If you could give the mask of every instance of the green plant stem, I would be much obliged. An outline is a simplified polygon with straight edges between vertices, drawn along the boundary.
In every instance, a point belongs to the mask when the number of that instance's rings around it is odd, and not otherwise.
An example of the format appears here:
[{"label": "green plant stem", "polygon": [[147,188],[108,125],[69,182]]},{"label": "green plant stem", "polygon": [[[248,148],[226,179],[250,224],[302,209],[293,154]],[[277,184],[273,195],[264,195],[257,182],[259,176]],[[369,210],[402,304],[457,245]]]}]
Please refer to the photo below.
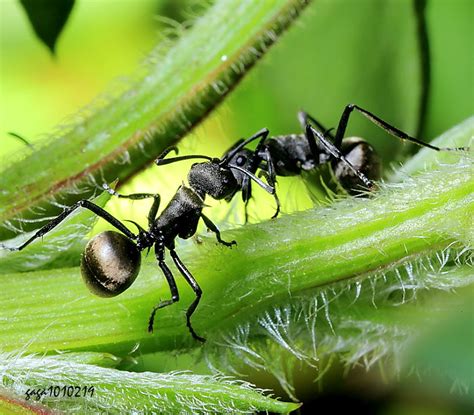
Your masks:
[{"label": "green plant stem", "polygon": [[231,90],[308,4],[307,0],[222,0],[216,2],[176,43],[167,53],[154,51],[132,77],[130,85],[120,94],[112,90],[113,99],[104,98],[105,104],[95,105],[77,116],[72,126],[61,128],[36,151],[4,169],[0,176],[0,239],[11,237],[20,229],[27,230],[38,228],[38,223],[29,221],[40,211],[42,217],[56,214],[60,211],[53,201],[68,205],[97,193],[97,185],[117,179],[124,181],[152,161],[168,146],[174,143],[204,118]]},{"label": "green plant stem", "polygon": [[[472,242],[473,178],[471,156],[466,157],[456,164],[441,166],[438,170],[424,173],[402,184],[390,185],[382,189],[376,197],[369,200],[345,199],[328,208],[309,210],[256,225],[252,225],[222,234],[225,239],[236,239],[238,244],[236,248],[216,247],[214,240],[207,238],[201,243],[179,252],[187,266],[200,282],[204,292],[202,301],[193,318],[194,328],[203,336],[210,336],[216,331],[229,329],[244,321],[251,321],[262,311],[287,301],[291,297],[335,282],[389,269],[404,261],[438,252],[454,244],[469,246]],[[146,325],[152,306],[170,294],[152,258],[146,261],[135,285],[119,297],[106,300],[92,297],[81,283],[78,268],[3,275],[1,281],[3,289],[0,295],[0,338],[4,350],[17,350],[49,352],[56,350],[101,350],[123,355],[139,344],[141,352],[199,346],[186,330],[183,310],[192,302],[193,292],[178,279],[181,298],[180,303],[159,311],[156,317],[155,334],[146,333]]]}]

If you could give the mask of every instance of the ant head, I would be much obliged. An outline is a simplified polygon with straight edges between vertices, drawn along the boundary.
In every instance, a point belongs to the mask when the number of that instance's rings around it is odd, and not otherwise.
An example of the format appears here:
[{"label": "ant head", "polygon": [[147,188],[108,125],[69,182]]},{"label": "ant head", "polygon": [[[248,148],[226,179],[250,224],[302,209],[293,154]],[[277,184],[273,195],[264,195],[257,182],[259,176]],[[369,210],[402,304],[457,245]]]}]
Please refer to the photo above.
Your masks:
[{"label": "ant head", "polygon": [[[258,160],[256,156],[255,157],[255,152],[245,148],[243,148],[227,159],[224,155],[223,161],[223,165],[232,165],[240,167],[244,170],[251,173],[255,174],[258,167]],[[244,202],[250,197],[250,184],[251,180],[248,175],[245,174],[241,171],[235,169],[231,169],[239,188],[241,188],[243,193],[242,194]],[[227,199],[229,199],[233,196],[231,196]]]},{"label": "ant head", "polygon": [[89,289],[95,294],[102,297],[113,297],[125,291],[134,281],[139,273],[141,262],[141,257],[140,252],[134,242],[118,232],[110,231],[106,231],[97,235],[88,242],[81,259],[81,272],[84,280]]},{"label": "ant head", "polygon": [[[343,139],[341,151],[344,156],[352,165],[356,169],[371,181],[376,181],[380,179],[381,175],[381,165],[379,156],[371,145],[361,138],[355,137]],[[334,160],[332,164],[335,176],[344,189],[350,194],[354,195],[358,194],[362,191],[373,190],[367,189],[361,181],[347,165],[343,160]]]},{"label": "ant head", "polygon": [[232,171],[225,165],[221,165],[219,159],[214,159],[209,162],[197,163],[193,164],[188,175],[188,179],[190,186],[198,192],[202,196],[208,195],[217,200],[223,199],[235,193],[238,188],[238,184]]},{"label": "ant head", "polygon": [[254,174],[257,166],[254,166],[256,159],[255,152],[250,150],[246,148],[242,148],[228,159],[225,155],[221,162],[222,165],[229,165],[229,164],[238,166],[245,170],[249,171]]}]

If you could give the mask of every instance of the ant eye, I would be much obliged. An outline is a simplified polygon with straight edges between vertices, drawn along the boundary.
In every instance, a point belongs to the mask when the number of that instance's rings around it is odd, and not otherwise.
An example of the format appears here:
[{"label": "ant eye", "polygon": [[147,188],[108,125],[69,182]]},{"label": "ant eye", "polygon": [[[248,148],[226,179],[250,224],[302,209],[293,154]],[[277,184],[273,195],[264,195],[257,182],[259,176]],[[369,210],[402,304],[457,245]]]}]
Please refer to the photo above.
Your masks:
[{"label": "ant eye", "polygon": [[246,157],[242,156],[238,156],[236,160],[236,162],[237,166],[241,167],[245,165],[246,161]]}]

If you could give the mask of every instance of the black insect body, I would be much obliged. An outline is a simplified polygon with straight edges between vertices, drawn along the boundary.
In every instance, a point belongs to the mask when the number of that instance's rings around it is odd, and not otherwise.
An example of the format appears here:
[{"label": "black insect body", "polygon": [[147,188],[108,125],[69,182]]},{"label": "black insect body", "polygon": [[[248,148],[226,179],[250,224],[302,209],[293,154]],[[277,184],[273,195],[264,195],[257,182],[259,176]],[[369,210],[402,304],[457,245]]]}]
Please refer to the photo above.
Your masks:
[{"label": "black insect body", "polygon": [[[269,175],[264,171],[260,171],[260,176],[264,176],[267,181],[268,185],[254,175],[261,164],[262,158],[255,152],[244,147],[253,141],[258,140],[261,144],[267,139],[269,132],[266,127],[247,139],[241,139],[233,145],[230,149],[226,151],[221,159],[213,158],[203,155],[193,155],[183,156],[165,159],[166,155],[173,150],[178,151],[176,147],[169,147],[156,161],[156,165],[164,165],[173,163],[179,161],[198,158],[209,160],[207,163],[197,163],[192,166],[188,176],[188,180],[190,184],[196,191],[200,191],[208,195],[217,200],[223,199],[229,202],[239,191],[241,191],[243,201],[247,204],[251,197],[251,180],[255,182],[266,191],[274,196],[278,207],[280,204],[274,188],[274,183]],[[225,184],[228,193],[218,192],[218,188],[214,189],[205,189],[204,187],[208,182]],[[218,169],[223,169],[227,174],[220,173],[217,179],[212,176]],[[208,181],[200,171],[206,170]],[[199,182],[194,179],[195,174],[199,172]]]},{"label": "black insect body", "polygon": [[[207,162],[193,164],[188,175],[189,187],[182,185],[161,213],[157,215],[160,204],[160,196],[156,194],[141,193],[122,196],[106,185],[103,186],[109,193],[117,197],[135,200],[155,198],[148,215],[148,231],[133,222],[138,229],[137,235],[130,231],[125,225],[102,208],[87,200],[82,200],[67,208],[58,216],[40,229],[30,238],[19,247],[6,249],[17,251],[21,250],[57,226],[79,207],[86,208],[105,220],[119,231],[107,231],[97,235],[89,241],[85,248],[81,261],[81,273],[87,285],[93,293],[105,297],[115,296],[126,290],[134,281],[139,273],[141,261],[141,251],[153,248],[159,265],[170,287],[171,299],[162,301],[153,308],[148,325],[148,331],[153,332],[154,318],[157,311],[180,300],[175,280],[165,261],[165,249],[169,250],[170,255],[179,271],[193,290],[196,297],[186,312],[186,324],[193,338],[202,342],[206,340],[197,335],[192,326],[190,319],[200,300],[202,291],[195,279],[179,258],[175,250],[175,239],[179,237],[185,240],[195,234],[200,218],[215,235],[218,242],[226,246],[232,246],[236,241],[227,242],[221,239],[219,230],[211,220],[202,213],[206,195],[216,199],[224,199],[232,196],[239,188],[239,184],[233,172],[238,172],[239,181],[242,174],[257,183],[270,193],[274,194],[274,188],[266,184],[245,169],[228,162],[233,158],[213,159],[203,156],[187,156],[183,158],[207,158]],[[174,161],[158,159],[156,164],[164,164]]]},{"label": "black insect body", "polygon": [[327,163],[331,163],[335,177],[343,188],[350,194],[358,194],[362,191],[373,189],[373,181],[380,178],[380,161],[373,147],[362,139],[355,137],[348,138],[343,141],[340,149],[335,148],[333,144],[325,138],[330,132],[323,133],[307,125],[305,134],[295,134],[271,137],[261,146],[256,149],[257,154],[264,163],[259,166],[271,177],[270,181],[274,184],[277,176],[294,176],[299,175],[304,171],[311,171]]},{"label": "black insect body", "polygon": [[[421,141],[392,126],[368,111],[356,105],[351,104],[346,107],[341,117],[335,135],[307,113],[302,111],[297,115],[304,133],[270,137],[266,136],[258,142],[256,149],[252,151],[242,146],[244,140],[239,140],[230,150],[234,159],[242,156],[247,162],[246,169],[254,175],[260,168],[260,175],[266,176],[269,184],[274,187],[276,182],[276,176],[292,176],[299,175],[304,171],[310,171],[326,163],[330,163],[335,177],[343,188],[351,195],[364,194],[375,188],[374,181],[381,179],[381,165],[380,160],[374,148],[367,142],[361,138],[355,137],[344,138],[350,114],[355,110],[391,135],[437,151],[463,150],[464,149],[440,148]],[[251,194],[251,183],[249,179],[240,184],[244,200],[247,204]],[[280,208],[276,194],[277,208],[274,217],[278,215]],[[239,152],[232,152],[235,146],[239,148]],[[250,144],[250,139],[245,141],[245,145]]]}]

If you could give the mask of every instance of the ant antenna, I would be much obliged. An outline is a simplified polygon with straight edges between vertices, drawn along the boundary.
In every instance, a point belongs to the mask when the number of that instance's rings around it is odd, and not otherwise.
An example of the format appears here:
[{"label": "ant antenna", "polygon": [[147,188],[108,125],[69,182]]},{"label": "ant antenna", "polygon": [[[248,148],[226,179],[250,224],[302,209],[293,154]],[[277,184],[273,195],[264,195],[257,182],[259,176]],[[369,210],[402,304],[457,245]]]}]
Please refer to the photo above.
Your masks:
[{"label": "ant antenna", "polygon": [[235,165],[229,164],[228,167],[231,168],[235,169],[243,173],[249,177],[253,180],[266,191],[271,194],[275,194],[275,188],[265,183],[253,174],[250,172],[240,167]]},{"label": "ant antenna", "polygon": [[158,159],[162,159],[166,157],[171,151],[173,151],[177,154],[180,152],[176,146],[171,146],[167,148],[156,158]]},{"label": "ant antenna", "polygon": [[208,156],[202,155],[188,155],[184,156],[181,156],[168,159],[157,158],[154,163],[159,166],[164,165],[170,164],[176,162],[184,160],[195,159],[205,159],[209,161],[211,161],[216,160]]},{"label": "ant antenna", "polygon": [[252,136],[245,140],[243,140],[234,148],[221,159],[220,164],[224,164],[249,143],[259,138],[265,138],[269,135],[269,131],[266,127]]}]

